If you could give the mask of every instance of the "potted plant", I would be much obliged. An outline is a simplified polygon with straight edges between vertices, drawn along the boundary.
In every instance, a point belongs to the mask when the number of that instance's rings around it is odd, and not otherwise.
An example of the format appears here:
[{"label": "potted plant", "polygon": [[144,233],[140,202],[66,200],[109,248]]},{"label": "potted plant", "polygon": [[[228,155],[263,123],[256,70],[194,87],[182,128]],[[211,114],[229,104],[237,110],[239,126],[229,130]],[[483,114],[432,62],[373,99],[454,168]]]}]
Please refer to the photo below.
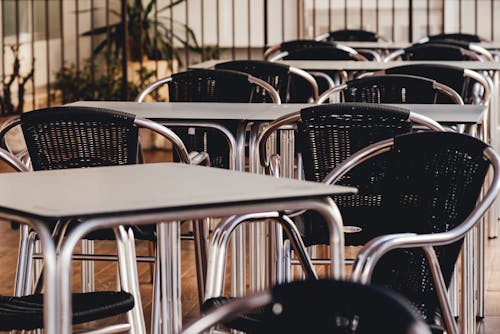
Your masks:
[{"label": "potted plant", "polygon": [[[163,13],[186,0],[177,0],[161,8],[156,9],[157,0],[150,0],[145,6],[142,0],[126,0],[127,55],[131,63],[129,73],[136,73],[137,69],[141,67],[152,69],[158,64],[159,76],[165,76],[171,73],[161,73],[171,67],[175,70],[180,62],[180,54],[172,45],[173,40],[179,42],[186,48],[199,52],[200,48],[192,29],[185,24],[173,19],[173,30],[170,25],[170,18]],[[122,53],[124,46],[124,34],[122,22],[118,22],[106,26],[98,27],[83,33],[83,36],[94,36],[105,35],[104,39],[98,43],[94,50],[94,54],[99,54],[108,47],[110,52],[119,57]],[[111,13],[119,17],[120,13],[112,10]],[[167,64],[168,60],[175,63]],[[184,39],[187,34],[188,38]]]},{"label": "potted plant", "polygon": [[[2,115],[21,114],[24,110],[24,104],[25,86],[32,78],[34,74],[34,65],[33,63],[30,70],[25,76],[21,72],[21,60],[18,45],[11,45],[10,48],[13,54],[14,58],[12,66],[12,71],[9,75],[5,75],[0,81],[2,88],[0,95],[0,114]],[[17,107],[14,103],[13,95],[17,92]],[[17,81],[17,91],[12,87]]]}]

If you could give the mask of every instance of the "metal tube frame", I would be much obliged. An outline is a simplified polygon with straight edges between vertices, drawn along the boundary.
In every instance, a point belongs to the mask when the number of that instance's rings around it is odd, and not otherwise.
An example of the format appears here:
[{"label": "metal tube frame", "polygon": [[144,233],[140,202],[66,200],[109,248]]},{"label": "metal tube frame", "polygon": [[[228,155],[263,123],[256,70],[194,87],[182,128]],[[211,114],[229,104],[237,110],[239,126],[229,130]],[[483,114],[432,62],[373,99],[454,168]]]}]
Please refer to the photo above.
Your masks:
[{"label": "metal tube frame", "polygon": [[167,78],[162,78],[154,82],[144,89],[138,96],[135,101],[138,102],[143,102],[146,97],[152,92],[159,87],[173,80],[172,79],[171,77],[165,77]]},{"label": "metal tube frame", "polygon": [[[52,264],[46,267],[48,280],[53,279],[52,288],[55,292],[50,295],[52,308],[44,314],[56,320],[56,314],[60,316],[51,333],[71,333],[71,254],[79,239],[94,230],[113,227],[122,225],[124,221],[131,225],[151,224],[161,221],[171,225],[170,221],[177,221],[199,219],[206,217],[224,217],[230,212],[237,215],[255,212],[270,212],[276,210],[284,210],[298,205],[308,209],[318,211],[326,220],[332,232],[330,236],[332,265],[331,277],[335,279],[344,279],[344,257],[342,223],[340,212],[332,200],[328,197],[315,197],[308,199],[294,199],[271,201],[263,203],[245,203],[245,205],[231,204],[220,206],[196,209],[181,209],[150,213],[142,213],[105,217],[95,217],[84,221],[72,230],[65,239],[56,263],[55,248],[52,252],[53,244],[51,238],[41,242],[45,253],[52,256]],[[173,280],[170,286],[175,290],[179,281],[179,271],[169,270]],[[162,319],[181,319],[180,314],[172,314],[173,318],[163,314]],[[176,242],[178,238],[169,238],[172,243],[172,249],[178,248]],[[9,216],[9,219],[23,222],[22,217]],[[180,307],[175,307],[172,312],[180,311]],[[165,267],[176,266],[175,262]],[[174,324],[174,328],[178,328],[178,324]],[[1,217],[6,216],[0,213]],[[176,299],[174,303],[180,301]]]},{"label": "metal tube frame", "polygon": [[[325,102],[331,95],[338,93],[342,91],[348,87],[346,83],[339,85],[327,90],[323,92],[315,102],[315,104],[321,104]],[[339,100],[340,102],[340,97]]]},{"label": "metal tube frame", "polygon": [[205,299],[221,296],[223,295],[224,287],[226,259],[228,244],[233,233],[237,227],[246,222],[259,222],[270,219],[280,223],[289,237],[292,245],[297,252],[308,278],[315,279],[319,278],[315,272],[310,259],[307,254],[305,247],[300,236],[300,233],[293,222],[287,217],[277,212],[265,212],[267,213],[250,214],[229,217],[220,223],[214,231],[212,237],[210,245],[210,252]]},{"label": "metal tube frame", "polygon": [[[310,84],[313,94],[313,100],[317,99],[319,95],[319,90],[318,85],[316,80],[310,72],[307,72],[301,69],[291,66],[289,68],[289,72],[290,74],[298,76],[304,79]],[[319,72],[314,72],[316,73],[315,76]]]}]

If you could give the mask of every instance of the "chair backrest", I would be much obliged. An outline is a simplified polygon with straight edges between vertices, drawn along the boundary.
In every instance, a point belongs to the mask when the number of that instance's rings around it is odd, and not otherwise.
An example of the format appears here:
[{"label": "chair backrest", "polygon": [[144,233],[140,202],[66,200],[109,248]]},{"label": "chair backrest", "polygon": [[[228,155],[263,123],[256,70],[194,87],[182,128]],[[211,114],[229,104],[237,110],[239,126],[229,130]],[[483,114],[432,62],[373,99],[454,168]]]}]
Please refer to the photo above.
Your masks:
[{"label": "chair backrest", "polygon": [[134,164],[140,162],[141,153],[139,149],[138,127],[146,127],[161,134],[174,143],[174,148],[178,150],[183,162],[189,162],[189,156],[183,143],[172,131],[153,122],[148,120],[137,118],[133,115],[118,111],[99,108],[71,106],[73,107],[55,107],[36,110],[24,113],[4,124],[0,130],[0,137],[3,147],[8,148],[5,142],[5,133],[20,123],[33,170],[44,170],[106,166]]},{"label": "chair backrest", "polygon": [[361,55],[355,50],[342,44],[304,39],[297,40],[287,41],[266,50],[264,58],[270,61],[275,61],[280,59],[291,60],[359,60],[366,61],[367,59]]},{"label": "chair backrest", "polygon": [[279,44],[274,45],[266,50],[264,53],[264,60],[270,60],[276,56],[279,53],[294,51],[299,49],[315,47],[328,46],[333,45],[327,42],[310,39],[297,39],[293,40],[285,41]]},{"label": "chair backrest", "polygon": [[429,329],[422,321],[405,298],[389,290],[380,287],[363,285],[351,282],[322,279],[323,280],[302,280],[278,285],[262,292],[231,300],[210,309],[198,320],[191,323],[183,329],[182,334],[191,334],[200,333],[217,324],[223,323],[230,327],[253,333],[364,333],[430,333]]},{"label": "chair backrest", "polygon": [[340,30],[336,30],[317,36],[315,40],[324,40],[332,42],[339,41],[351,41],[372,42],[376,42],[380,40],[386,40],[375,32],[359,29],[342,29]]},{"label": "chair backrest", "polygon": [[[378,34],[374,32],[365,30],[355,29],[342,29],[340,30],[331,31],[316,37],[315,40],[321,41],[336,42],[347,42],[351,41],[364,42],[376,42],[380,40],[385,41],[387,40]],[[356,49],[356,51],[369,60],[377,61],[381,61],[381,55],[376,51],[372,49]]]},{"label": "chair backrest", "polygon": [[193,69],[187,71],[176,73],[171,76],[157,80],[144,89],[135,100],[142,103],[146,97],[161,86],[167,83],[169,90],[169,102],[238,102],[242,103],[257,102],[265,102],[280,103],[279,94],[266,82],[260,79],[245,73],[234,71],[217,69]]},{"label": "chair backrest", "polygon": [[[305,103],[311,100],[316,100],[318,96],[318,86],[316,81],[313,76],[304,71],[281,63],[258,60],[234,60],[216,64],[214,69],[221,69],[245,72],[270,84],[279,94],[282,102],[301,102]],[[301,81],[300,92],[293,88],[297,86],[297,81]]]},{"label": "chair backrest", "polygon": [[342,97],[345,102],[393,103],[421,103],[434,104],[442,101],[447,98],[444,102],[449,103],[463,104],[463,101],[458,93],[449,87],[434,80],[410,75],[386,75],[368,76],[363,78],[351,80],[345,84],[337,86],[321,94],[317,103],[322,103],[332,96],[341,93]]},{"label": "chair backrest", "polygon": [[[479,73],[471,70],[449,65],[425,64],[416,64],[414,65],[406,65],[389,68],[377,74],[398,74],[420,76],[434,80],[447,86],[459,93],[465,103],[480,104],[488,104],[490,95],[490,86],[487,80]],[[476,83],[480,85],[481,89],[475,87]],[[438,102],[444,102],[444,100]]]},{"label": "chair backrest", "polygon": [[24,137],[34,170],[44,170],[133,164],[137,163],[138,133],[138,128],[134,126],[135,116],[119,112],[105,112],[97,109],[56,107],[58,108],[42,109],[21,114],[20,119]]},{"label": "chair backrest", "polygon": [[467,48],[468,44],[462,42],[456,41],[453,43],[444,43],[438,41],[432,42],[420,44],[415,44],[407,48],[401,50],[397,50],[385,57],[383,61],[387,62],[393,60],[399,57],[405,60],[454,60],[458,61],[469,60],[476,60],[481,61],[482,59],[477,53]]},{"label": "chair backrest", "polygon": [[[489,145],[471,136],[452,132],[421,132],[397,136],[391,141],[375,144],[364,152],[369,158],[361,158],[361,154],[354,155],[335,171],[334,182],[345,172],[350,172],[368,162],[373,158],[386,160],[388,167],[384,176],[385,187],[381,188],[380,197],[384,214],[378,219],[369,219],[380,227],[381,235],[403,233],[414,233],[422,237],[430,234],[434,234],[435,249],[445,285],[449,286],[452,275],[465,235],[478,221],[486,211],[489,205],[484,206],[479,199],[489,166],[494,165],[496,182],[494,193],[498,192],[498,156]],[[428,322],[432,323],[439,312],[439,303],[431,271],[422,248],[406,248],[399,250],[393,250],[382,257],[374,271],[372,281],[400,292],[415,304]],[[493,199],[488,195],[483,198],[491,203]]]},{"label": "chair backrest", "polygon": [[275,91],[268,84],[248,74],[240,72],[225,70],[199,69],[196,69],[183,72],[176,73],[171,76],[172,80],[168,83],[169,89],[169,102],[241,102],[245,103],[254,102],[270,102],[279,103],[279,96],[276,100]]}]

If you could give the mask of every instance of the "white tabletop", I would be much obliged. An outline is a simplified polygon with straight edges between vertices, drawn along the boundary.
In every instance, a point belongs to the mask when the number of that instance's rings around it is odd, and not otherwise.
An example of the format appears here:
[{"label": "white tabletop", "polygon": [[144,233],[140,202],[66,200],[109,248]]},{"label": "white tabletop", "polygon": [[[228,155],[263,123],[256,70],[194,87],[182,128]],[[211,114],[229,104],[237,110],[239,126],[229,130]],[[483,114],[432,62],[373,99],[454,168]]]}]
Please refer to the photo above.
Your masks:
[{"label": "white tabletop", "polygon": [[[409,47],[414,44],[407,42],[389,42],[383,41],[373,42],[351,41],[338,41],[339,44],[347,45],[353,48],[379,49],[393,50],[402,49]],[[482,42],[480,43],[470,43],[473,45],[477,45],[486,49],[491,50],[500,49],[500,43],[496,42]]]},{"label": "white tabletop", "polygon": [[168,120],[172,121],[179,120],[222,120],[247,120],[251,114],[265,114],[273,110],[288,113],[296,111],[308,104],[289,104],[239,103],[228,103],[172,102],[168,103],[156,102],[147,103],[131,102],[101,101],[82,101],[68,104],[64,106],[83,106],[112,109],[130,113],[140,117],[152,119]]},{"label": "white tabletop", "polygon": [[0,173],[0,185],[9,191],[0,192],[0,210],[24,216],[35,216],[43,219],[52,218],[70,218],[96,216],[107,216],[117,214],[131,214],[205,207],[237,205],[278,201],[311,197],[319,197],[342,193],[356,192],[354,188],[327,185],[313,182],[301,181],[207,167],[186,165],[174,163],[153,163],[151,164],[31,172],[21,173]]},{"label": "white tabletop", "polygon": [[[158,102],[148,103],[105,101],[82,101],[66,105],[67,106],[84,106],[113,109],[133,114],[137,116],[162,121],[220,121],[231,120],[268,122],[290,113],[298,111],[303,108],[313,106],[309,104],[283,104],[279,105],[273,104],[227,103],[166,103]],[[395,104],[398,106],[431,118],[438,122],[454,124],[460,123],[469,124],[480,124],[487,107],[480,105],[430,104]]]},{"label": "white tabletop", "polygon": [[[326,60],[284,60],[278,62],[306,70],[352,70],[350,71],[363,70],[372,71],[385,69],[398,66],[420,64],[450,65],[473,70],[500,70],[500,62],[492,61],[486,61],[482,62],[476,61],[399,61],[384,62],[364,61]],[[198,64],[190,65],[190,68],[211,68],[218,63],[229,61],[227,60],[210,60]]]},{"label": "white tabletop", "polygon": [[[482,105],[467,105],[445,104],[387,104],[390,105],[405,108],[413,112],[430,118],[440,123],[453,124],[482,124],[483,114],[488,108]],[[275,108],[264,113],[253,113],[249,115],[248,120],[259,121],[272,121],[280,117],[284,116],[288,113],[286,109],[280,110],[279,108]],[[301,104],[297,106],[297,111],[302,108],[314,106],[313,105]]]},{"label": "white tabletop", "polygon": [[281,63],[285,64],[306,70],[316,70],[320,71],[331,70],[344,70],[351,71],[364,70],[369,71],[380,70],[398,66],[421,64],[430,64],[455,66],[472,70],[476,70],[480,71],[485,70],[500,70],[500,62],[492,61],[486,61],[482,62],[476,61],[398,61],[384,62],[364,61],[360,61],[316,60],[282,60]]}]

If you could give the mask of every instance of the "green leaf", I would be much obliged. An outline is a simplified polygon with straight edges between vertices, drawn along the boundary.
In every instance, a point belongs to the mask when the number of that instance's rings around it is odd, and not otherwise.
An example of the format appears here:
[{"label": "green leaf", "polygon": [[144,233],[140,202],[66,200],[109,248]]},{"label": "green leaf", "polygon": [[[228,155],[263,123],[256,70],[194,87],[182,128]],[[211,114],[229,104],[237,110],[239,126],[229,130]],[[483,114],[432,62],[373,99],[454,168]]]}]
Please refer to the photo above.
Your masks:
[{"label": "green leaf", "polygon": [[108,32],[108,29],[112,29],[115,28],[121,24],[119,23],[115,23],[117,24],[110,24],[109,26],[105,26],[94,28],[81,34],[81,36],[87,36],[103,34]]},{"label": "green leaf", "polygon": [[148,16],[156,2],[156,0],[151,0],[146,7],[145,12],[144,10],[145,15],[144,15],[145,17]]},{"label": "green leaf", "polygon": [[185,1],[186,0],[177,0],[173,2],[159,9],[158,8],[158,12],[160,12],[171,8]]}]

